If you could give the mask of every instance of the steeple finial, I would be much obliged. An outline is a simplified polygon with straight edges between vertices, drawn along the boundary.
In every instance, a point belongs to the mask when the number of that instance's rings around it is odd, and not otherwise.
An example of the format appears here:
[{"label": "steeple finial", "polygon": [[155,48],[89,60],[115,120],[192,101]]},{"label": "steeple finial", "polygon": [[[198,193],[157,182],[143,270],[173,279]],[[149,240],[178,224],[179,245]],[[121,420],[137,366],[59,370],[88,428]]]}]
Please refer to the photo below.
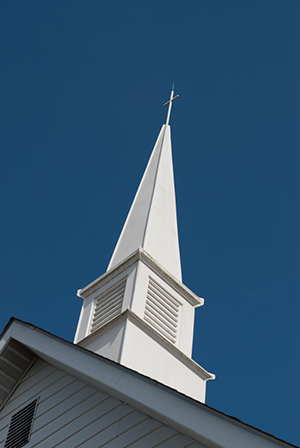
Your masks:
[{"label": "steeple finial", "polygon": [[163,107],[167,106],[169,103],[169,106],[167,116],[166,125],[170,124],[169,123],[170,116],[172,104],[173,101],[179,97],[179,95],[177,95],[174,97],[173,98],[174,92],[174,82],[173,84],[170,99],[170,100],[163,105]]}]

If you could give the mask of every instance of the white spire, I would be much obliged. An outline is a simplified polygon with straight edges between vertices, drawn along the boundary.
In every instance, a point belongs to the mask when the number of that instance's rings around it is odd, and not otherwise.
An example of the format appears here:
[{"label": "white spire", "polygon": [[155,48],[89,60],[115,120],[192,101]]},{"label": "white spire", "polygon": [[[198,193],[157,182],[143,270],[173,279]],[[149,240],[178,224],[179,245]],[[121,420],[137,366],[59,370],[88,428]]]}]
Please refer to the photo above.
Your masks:
[{"label": "white spire", "polygon": [[174,97],[174,84],[173,86],[170,99],[164,106],[169,104],[166,124],[162,127],[135,197],[107,270],[110,270],[140,247],[144,249],[160,264],[176,278],[181,281],[181,268],[178,237],[175,194],[173,170],[170,127],[168,124],[170,116],[172,101],[179,96]]}]

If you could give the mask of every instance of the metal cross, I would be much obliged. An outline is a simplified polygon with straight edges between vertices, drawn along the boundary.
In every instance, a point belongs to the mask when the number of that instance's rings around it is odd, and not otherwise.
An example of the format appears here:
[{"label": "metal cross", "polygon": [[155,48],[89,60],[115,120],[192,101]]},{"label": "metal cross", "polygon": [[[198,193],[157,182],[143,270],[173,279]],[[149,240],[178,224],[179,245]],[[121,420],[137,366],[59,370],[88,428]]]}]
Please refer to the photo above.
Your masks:
[{"label": "metal cross", "polygon": [[175,99],[179,97],[179,95],[177,95],[174,97],[173,98],[174,92],[174,82],[173,84],[170,99],[170,100],[163,105],[163,107],[167,106],[169,103],[169,106],[167,116],[166,125],[170,124],[169,123],[170,115],[171,111],[172,103]]}]

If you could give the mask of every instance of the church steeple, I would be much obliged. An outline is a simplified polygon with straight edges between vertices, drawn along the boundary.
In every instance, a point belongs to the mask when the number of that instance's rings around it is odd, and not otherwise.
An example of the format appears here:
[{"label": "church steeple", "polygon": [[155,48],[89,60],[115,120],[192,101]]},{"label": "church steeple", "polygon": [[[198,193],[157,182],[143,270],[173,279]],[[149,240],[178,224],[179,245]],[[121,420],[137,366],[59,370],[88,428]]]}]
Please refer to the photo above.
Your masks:
[{"label": "church steeple", "polygon": [[206,381],[215,377],[191,359],[194,322],[194,308],[203,305],[204,300],[198,297],[181,283],[181,268],[178,239],[177,222],[169,121],[172,103],[175,98],[173,88],[170,97],[166,124],[162,126],[146,169],[113,254],[106,273],[84,288],[78,291],[78,295],[83,299],[83,303],[74,342],[88,349],[144,374],[203,402],[205,401]]}]

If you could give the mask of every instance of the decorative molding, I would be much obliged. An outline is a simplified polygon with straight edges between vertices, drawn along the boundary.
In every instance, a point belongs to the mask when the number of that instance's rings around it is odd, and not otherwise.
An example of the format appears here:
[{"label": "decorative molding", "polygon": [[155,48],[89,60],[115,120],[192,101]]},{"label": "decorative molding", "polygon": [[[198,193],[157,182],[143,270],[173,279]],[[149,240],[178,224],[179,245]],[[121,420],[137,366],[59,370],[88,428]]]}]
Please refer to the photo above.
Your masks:
[{"label": "decorative molding", "polygon": [[202,306],[204,303],[204,299],[199,297],[182,283],[178,281],[175,277],[154,260],[143,248],[139,248],[122,262],[113,269],[107,272],[82,289],[78,290],[77,294],[80,298],[84,299],[90,296],[94,292],[96,291],[100,283],[104,284],[108,282],[131,266],[137,261],[141,261],[160,277],[164,281],[170,286],[192,305],[196,307]]},{"label": "decorative molding", "polygon": [[120,323],[120,322],[124,322],[128,319],[137,326],[149,336],[171,353],[175,357],[180,360],[183,364],[198,375],[204,380],[211,380],[215,379],[215,375],[207,371],[193,360],[186,355],[165,337],[158,332],[154,332],[152,326],[142,319],[129,309],[128,309],[123,312],[108,322],[102,327],[87,336],[76,344],[77,345],[83,348],[88,347],[89,344],[98,338],[100,334],[104,333]]}]

